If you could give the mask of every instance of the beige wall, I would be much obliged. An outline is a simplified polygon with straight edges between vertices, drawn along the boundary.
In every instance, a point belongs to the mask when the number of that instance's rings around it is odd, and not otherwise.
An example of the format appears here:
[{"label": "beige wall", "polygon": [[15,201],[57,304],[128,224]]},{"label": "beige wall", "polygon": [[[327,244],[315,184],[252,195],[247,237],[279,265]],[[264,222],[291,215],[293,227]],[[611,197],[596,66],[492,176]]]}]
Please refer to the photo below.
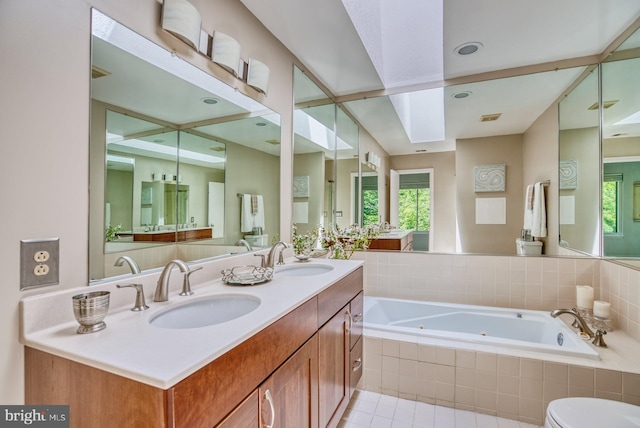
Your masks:
[{"label": "beige wall", "polygon": [[[456,162],[457,202],[456,209],[462,252],[470,253],[515,254],[516,250],[515,241],[520,235],[523,223],[524,208],[523,195],[522,170],[523,165],[522,154],[522,135],[510,135],[482,138],[458,140],[456,144]],[[506,164],[506,190],[502,192],[492,192],[474,193],[474,166],[491,164]],[[506,224],[476,224],[476,211],[475,206],[477,198],[506,198]]]},{"label": "beige wall", "polygon": [[543,239],[543,253],[549,255],[558,255],[558,237],[559,233],[558,226],[558,136],[559,129],[558,124],[558,109],[556,103],[545,111],[530,127],[523,135],[523,195],[526,190],[527,185],[532,183],[549,180],[550,184],[545,188],[546,202],[547,228],[547,238]]},{"label": "beige wall", "polygon": [[294,202],[308,203],[308,223],[299,223],[296,225],[299,233],[307,233],[321,223],[324,213],[326,209],[323,204],[324,198],[325,176],[325,157],[323,152],[310,153],[294,155],[294,163],[293,176],[309,176],[309,198],[294,198]]},{"label": "beige wall", "polygon": [[[0,403],[19,404],[23,402],[23,349],[18,340],[18,301],[23,296],[88,284],[88,160],[90,64],[90,7],[95,7],[158,44],[176,52],[182,57],[260,101],[281,115],[282,137],[281,173],[283,177],[281,199],[274,204],[281,213],[280,229],[285,233],[291,220],[291,114],[293,57],[239,2],[220,0],[191,0],[203,16],[203,26],[207,31],[220,30],[236,38],[241,44],[243,58],[253,57],[266,63],[271,71],[268,97],[261,96],[203,57],[190,50],[182,43],[159,29],[161,4],[155,0],[29,0],[0,2],[0,49],[3,53],[0,92],[9,103],[2,103],[0,109],[0,125],[5,143],[0,146],[0,177],[4,183],[13,183],[3,189],[3,197],[12,202],[12,210],[0,210],[3,244],[0,248],[0,269],[3,273],[3,287],[0,308],[0,347],[4,350],[0,355]],[[60,285],[26,292],[19,292],[19,245],[21,239],[60,237]]]},{"label": "beige wall", "polygon": [[560,233],[562,241],[567,241],[571,248],[591,254],[599,254],[600,230],[599,226],[600,208],[599,198],[600,180],[600,150],[598,128],[591,128],[564,130],[560,132],[560,158],[566,160],[577,160],[577,185],[576,189],[559,190],[560,196],[567,196],[571,195],[575,197],[575,224],[560,225]]},{"label": "beige wall", "polygon": [[390,157],[390,168],[396,170],[424,169],[433,168],[434,196],[432,216],[431,234],[433,235],[433,246],[430,250],[436,252],[456,252],[456,223],[455,219],[456,205],[456,152],[437,152],[435,153],[424,153],[411,155],[395,156]]},{"label": "beige wall", "polygon": [[359,158],[361,163],[365,163],[366,159],[366,153],[373,152],[379,156],[380,160],[380,166],[377,170],[378,174],[378,195],[379,199],[378,203],[379,215],[382,222],[389,220],[389,172],[390,156],[370,134],[365,130],[360,127],[359,134]]}]

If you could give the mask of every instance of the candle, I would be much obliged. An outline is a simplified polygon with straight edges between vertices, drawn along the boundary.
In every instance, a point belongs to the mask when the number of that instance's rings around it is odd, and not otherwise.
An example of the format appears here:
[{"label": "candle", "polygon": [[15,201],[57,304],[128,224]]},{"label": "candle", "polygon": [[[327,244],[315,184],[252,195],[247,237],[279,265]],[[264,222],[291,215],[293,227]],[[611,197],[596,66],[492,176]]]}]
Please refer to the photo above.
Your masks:
[{"label": "candle", "polygon": [[576,287],[577,301],[577,307],[584,309],[593,309],[594,295],[593,287],[585,285],[579,285]]},{"label": "candle", "polygon": [[593,313],[596,317],[604,319],[609,319],[610,317],[610,312],[611,306],[609,302],[595,300],[593,306]]}]

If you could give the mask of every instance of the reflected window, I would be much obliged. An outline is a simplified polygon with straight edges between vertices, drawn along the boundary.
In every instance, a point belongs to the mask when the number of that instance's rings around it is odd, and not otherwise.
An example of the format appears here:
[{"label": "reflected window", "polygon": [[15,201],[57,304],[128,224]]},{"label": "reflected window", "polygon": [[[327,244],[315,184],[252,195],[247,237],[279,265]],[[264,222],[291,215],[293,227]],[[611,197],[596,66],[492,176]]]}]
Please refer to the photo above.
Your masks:
[{"label": "reflected window", "polygon": [[621,235],[621,230],[620,225],[621,202],[622,174],[605,174],[602,189],[602,205],[603,211],[602,216],[603,220],[603,233],[609,235]]},{"label": "reflected window", "polygon": [[398,227],[403,230],[426,231],[430,231],[430,226],[431,208],[430,204],[431,198],[431,192],[429,184],[429,173],[416,173],[414,174],[401,174],[399,180],[400,187],[399,192],[399,214]]},{"label": "reflected window", "polygon": [[377,174],[369,175],[364,175],[363,172],[362,183],[362,225],[365,226],[379,223],[378,200],[379,200],[378,191],[378,179]]}]

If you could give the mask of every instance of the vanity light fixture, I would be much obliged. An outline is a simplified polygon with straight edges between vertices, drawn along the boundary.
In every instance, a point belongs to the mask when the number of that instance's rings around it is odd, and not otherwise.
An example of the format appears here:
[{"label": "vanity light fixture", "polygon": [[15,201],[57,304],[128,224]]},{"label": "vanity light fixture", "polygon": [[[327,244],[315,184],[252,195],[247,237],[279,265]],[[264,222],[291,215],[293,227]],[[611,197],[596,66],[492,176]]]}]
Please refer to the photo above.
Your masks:
[{"label": "vanity light fixture", "polygon": [[197,51],[200,40],[201,32],[201,17],[198,11],[192,4],[185,0],[164,0],[162,10],[162,28],[181,40],[192,48]]},{"label": "vanity light fixture", "polygon": [[263,94],[266,94],[268,86],[270,68],[265,64],[255,59],[251,58],[250,57],[248,65],[247,84]]},{"label": "vanity light fixture", "polygon": [[476,53],[483,48],[483,44],[479,42],[469,42],[458,46],[454,50],[455,53],[459,55],[464,56],[470,55]]},{"label": "vanity light fixture", "polygon": [[235,39],[228,35],[219,31],[215,31],[213,36],[212,61],[219,65],[232,74],[237,77],[239,73],[241,58],[240,60],[241,46]]}]

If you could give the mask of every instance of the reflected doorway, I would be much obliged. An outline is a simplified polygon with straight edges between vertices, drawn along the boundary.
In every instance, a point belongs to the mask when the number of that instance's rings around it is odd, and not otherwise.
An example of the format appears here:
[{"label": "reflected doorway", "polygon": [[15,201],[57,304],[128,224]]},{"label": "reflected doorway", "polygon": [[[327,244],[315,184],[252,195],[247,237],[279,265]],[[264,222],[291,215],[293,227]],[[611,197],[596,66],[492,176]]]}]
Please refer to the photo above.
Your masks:
[{"label": "reflected doorway", "polygon": [[413,251],[429,251],[430,243],[433,238],[430,231],[431,227],[433,208],[433,169],[419,169],[415,170],[391,170],[390,177],[390,219],[391,225],[401,230],[413,230]]}]

